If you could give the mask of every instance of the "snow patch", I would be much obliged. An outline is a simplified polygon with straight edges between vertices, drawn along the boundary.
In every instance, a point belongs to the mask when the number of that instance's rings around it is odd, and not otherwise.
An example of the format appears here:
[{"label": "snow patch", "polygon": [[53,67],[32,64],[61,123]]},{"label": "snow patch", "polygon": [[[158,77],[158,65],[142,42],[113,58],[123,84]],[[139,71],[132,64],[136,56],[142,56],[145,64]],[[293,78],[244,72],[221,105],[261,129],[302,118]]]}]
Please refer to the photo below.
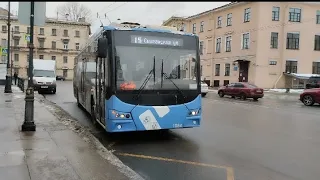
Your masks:
[{"label": "snow patch", "polygon": [[[265,90],[265,92],[275,92],[282,93],[286,93],[286,89],[267,89],[269,90]],[[289,93],[302,93],[304,90],[305,89],[290,89]]]}]

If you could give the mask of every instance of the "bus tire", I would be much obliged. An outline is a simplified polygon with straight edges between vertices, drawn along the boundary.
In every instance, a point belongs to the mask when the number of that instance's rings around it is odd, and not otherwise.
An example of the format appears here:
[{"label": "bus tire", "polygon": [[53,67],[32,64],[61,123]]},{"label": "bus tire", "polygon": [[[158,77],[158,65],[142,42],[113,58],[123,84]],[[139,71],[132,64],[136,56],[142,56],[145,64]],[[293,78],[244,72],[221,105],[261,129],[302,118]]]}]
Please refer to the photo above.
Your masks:
[{"label": "bus tire", "polygon": [[76,101],[77,99],[77,106],[80,107],[81,107],[81,105],[79,101],[79,93],[77,91]]}]

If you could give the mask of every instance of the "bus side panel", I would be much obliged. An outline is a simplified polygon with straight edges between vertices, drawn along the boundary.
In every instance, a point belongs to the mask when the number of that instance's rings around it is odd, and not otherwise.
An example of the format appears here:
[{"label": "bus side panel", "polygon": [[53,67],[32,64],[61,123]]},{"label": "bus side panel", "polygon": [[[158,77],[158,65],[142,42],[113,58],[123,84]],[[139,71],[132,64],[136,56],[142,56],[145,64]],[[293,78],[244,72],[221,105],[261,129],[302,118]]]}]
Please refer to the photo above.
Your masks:
[{"label": "bus side panel", "polygon": [[[107,126],[106,129],[109,132],[139,131],[151,130],[166,129],[187,128],[196,127],[200,126],[201,116],[201,95],[200,95],[192,101],[188,103],[184,104],[167,106],[137,106],[130,104],[125,103],[119,100],[116,96],[112,96],[109,100],[106,101],[107,106],[106,113],[108,110],[106,121]],[[192,115],[191,111],[196,112]]]}]

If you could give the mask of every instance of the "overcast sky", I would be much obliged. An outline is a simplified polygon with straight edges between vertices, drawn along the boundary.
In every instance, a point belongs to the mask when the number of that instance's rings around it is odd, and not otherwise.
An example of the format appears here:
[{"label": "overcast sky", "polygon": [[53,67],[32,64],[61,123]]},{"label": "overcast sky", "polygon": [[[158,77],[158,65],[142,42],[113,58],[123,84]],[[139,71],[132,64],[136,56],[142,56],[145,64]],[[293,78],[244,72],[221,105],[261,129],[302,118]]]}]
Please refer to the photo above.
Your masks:
[{"label": "overcast sky", "polygon": [[[228,3],[230,2],[81,2],[91,9],[93,22],[91,27],[93,32],[101,25],[100,20],[106,25],[109,24],[109,21],[105,19],[97,19],[97,11],[103,18],[105,13],[107,13],[107,15],[112,22],[117,20],[118,18],[122,21],[131,21],[137,22],[141,24],[155,24],[160,25],[163,21],[167,19],[173,15],[180,16],[188,16],[196,14]],[[56,17],[56,7],[66,2],[47,2],[47,6],[46,13],[47,17]],[[15,14],[18,12],[18,2],[12,2],[11,7],[12,13]],[[0,7],[7,9],[8,5],[8,2],[0,2]]]}]

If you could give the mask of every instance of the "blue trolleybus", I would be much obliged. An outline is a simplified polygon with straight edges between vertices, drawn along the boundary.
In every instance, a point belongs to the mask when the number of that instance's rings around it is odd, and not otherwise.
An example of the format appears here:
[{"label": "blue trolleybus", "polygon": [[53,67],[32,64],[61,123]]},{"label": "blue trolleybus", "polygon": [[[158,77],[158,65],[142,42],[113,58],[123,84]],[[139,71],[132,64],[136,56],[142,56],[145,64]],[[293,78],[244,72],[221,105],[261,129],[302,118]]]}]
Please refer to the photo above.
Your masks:
[{"label": "blue trolleybus", "polygon": [[75,59],[74,74],[74,95],[77,100],[78,105],[85,109],[91,116],[94,124],[100,124],[108,132],[122,132],[135,131],[158,130],[199,127],[201,119],[201,90],[199,44],[199,40],[196,35],[170,29],[169,27],[161,27],[142,26],[137,23],[122,23],[120,24],[112,23],[108,26],[103,26],[94,34],[90,38],[88,42],[79,54]]}]

